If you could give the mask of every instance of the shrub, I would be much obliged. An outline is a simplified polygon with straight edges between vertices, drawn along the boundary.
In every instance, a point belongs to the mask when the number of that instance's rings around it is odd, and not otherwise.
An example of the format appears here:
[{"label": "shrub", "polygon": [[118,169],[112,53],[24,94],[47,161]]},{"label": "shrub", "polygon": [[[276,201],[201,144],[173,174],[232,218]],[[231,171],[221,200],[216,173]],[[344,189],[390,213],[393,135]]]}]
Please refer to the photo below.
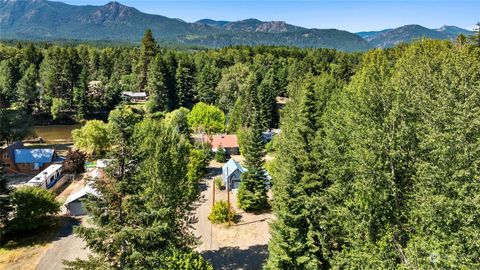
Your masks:
[{"label": "shrub", "polygon": [[[208,219],[214,223],[221,223],[228,222],[228,205],[227,201],[221,200],[216,202],[212,210],[212,211],[208,217]],[[235,222],[237,221],[236,214],[236,213],[232,207],[230,205],[230,215],[231,221]]]},{"label": "shrub", "polygon": [[63,165],[63,169],[65,173],[79,174],[84,172],[85,170],[86,154],[78,150],[69,150],[66,157],[65,161]]},{"label": "shrub", "polygon": [[12,194],[12,204],[15,209],[13,218],[7,225],[7,232],[17,232],[34,230],[42,226],[47,224],[50,216],[57,213],[60,208],[60,203],[55,200],[54,194],[50,191],[37,187],[21,187],[14,190]]},{"label": "shrub", "polygon": [[221,190],[223,190],[225,187],[223,179],[219,176],[220,177],[217,177],[214,179],[214,183],[215,187]]},{"label": "shrub", "polygon": [[188,179],[194,183],[195,183],[201,179],[205,174],[206,168],[208,166],[209,160],[209,150],[207,149],[197,149],[193,148],[195,149],[191,149],[189,157],[189,162],[187,166],[188,171],[187,173]]},{"label": "shrub", "polygon": [[225,149],[221,146],[219,146],[219,147],[215,154],[215,160],[218,162],[222,163],[226,162],[226,160],[227,158]]},{"label": "shrub", "polygon": [[186,251],[176,249],[171,252],[167,252],[165,258],[160,258],[161,263],[158,264],[163,269],[174,269],[195,270],[213,270],[212,265],[202,257],[198,252],[186,250]]},{"label": "shrub", "polygon": [[271,152],[275,151],[274,145],[274,141],[272,140],[270,141],[267,143],[266,142],[265,148],[267,152]]}]

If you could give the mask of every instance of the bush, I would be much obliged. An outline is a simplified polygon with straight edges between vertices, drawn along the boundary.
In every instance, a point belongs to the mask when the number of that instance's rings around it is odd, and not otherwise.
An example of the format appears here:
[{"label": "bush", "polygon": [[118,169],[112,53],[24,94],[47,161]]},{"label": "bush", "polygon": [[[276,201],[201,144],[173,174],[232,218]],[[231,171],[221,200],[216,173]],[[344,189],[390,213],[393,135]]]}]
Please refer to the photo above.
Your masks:
[{"label": "bush", "polygon": [[7,231],[12,232],[31,231],[47,224],[50,216],[57,213],[60,208],[60,203],[55,200],[54,194],[50,191],[37,187],[21,187],[14,190],[12,194],[12,204],[15,208],[13,219],[7,224]]},{"label": "bush", "polygon": [[215,159],[217,162],[224,163],[226,162],[227,158],[225,149],[221,146],[220,146],[215,154]]},{"label": "bush", "polygon": [[[216,202],[212,210],[212,211],[208,217],[209,220],[214,223],[221,223],[228,222],[228,205],[227,201],[221,200]],[[231,221],[235,222],[237,221],[236,214],[236,213],[232,207],[230,207],[230,215]]]},{"label": "bush", "polygon": [[268,144],[267,142],[265,146],[266,152],[271,152],[275,151],[274,145],[274,141],[272,140],[268,142]]},{"label": "bush", "polygon": [[65,161],[63,165],[63,170],[65,173],[78,174],[83,173],[85,170],[86,154],[78,150],[69,150],[66,157]]},{"label": "bush", "polygon": [[189,157],[189,162],[187,166],[188,171],[187,175],[190,181],[194,183],[198,182],[205,174],[206,168],[208,166],[209,160],[209,149],[197,149],[193,148],[195,149],[191,149]]},{"label": "bush", "polygon": [[165,258],[161,258],[161,262],[159,266],[163,269],[173,269],[194,270],[213,270],[212,265],[207,261],[198,253],[194,251],[189,251],[175,250],[172,252],[167,252]]},{"label": "bush", "polygon": [[223,179],[221,177],[217,177],[214,179],[214,183],[215,187],[221,190],[223,190],[225,187]]}]

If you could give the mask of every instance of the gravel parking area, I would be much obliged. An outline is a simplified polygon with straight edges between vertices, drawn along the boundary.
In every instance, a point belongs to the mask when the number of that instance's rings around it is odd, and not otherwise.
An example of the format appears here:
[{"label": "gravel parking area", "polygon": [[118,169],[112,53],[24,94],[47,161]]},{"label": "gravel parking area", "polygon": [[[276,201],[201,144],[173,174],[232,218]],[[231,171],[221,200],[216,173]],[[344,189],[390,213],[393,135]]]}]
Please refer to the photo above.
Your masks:
[{"label": "gravel parking area", "polygon": [[[194,234],[198,237],[201,242],[197,249],[208,260],[213,264],[215,269],[261,269],[263,264],[267,257],[267,244],[270,238],[269,229],[269,222],[273,219],[273,214],[269,212],[258,214],[247,213],[237,207],[235,191],[230,193],[230,197],[232,205],[240,217],[240,221],[236,224],[232,223],[230,227],[226,224],[212,224],[208,219],[208,214],[210,213],[213,201],[213,179],[221,174],[221,168],[222,164],[212,161],[209,168],[209,172],[202,184],[202,198],[199,202],[196,212],[197,217],[197,221],[194,225]],[[215,196],[215,200],[227,200],[227,190],[221,190],[216,189]]]}]

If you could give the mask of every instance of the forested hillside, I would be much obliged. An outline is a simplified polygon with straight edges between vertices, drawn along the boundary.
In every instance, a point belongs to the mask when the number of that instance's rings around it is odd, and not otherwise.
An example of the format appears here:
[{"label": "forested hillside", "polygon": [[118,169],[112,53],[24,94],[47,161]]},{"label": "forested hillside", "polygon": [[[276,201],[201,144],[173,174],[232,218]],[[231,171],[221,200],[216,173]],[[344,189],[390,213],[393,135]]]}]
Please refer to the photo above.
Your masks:
[{"label": "forested hillside", "polygon": [[361,32],[357,34],[369,42],[373,47],[380,48],[389,48],[402,43],[408,43],[423,38],[427,38],[441,40],[455,40],[460,35],[471,36],[474,32],[454,26],[443,26],[437,29],[431,29],[418,25],[406,25],[393,29],[386,29],[381,31]]},{"label": "forested hillside", "polygon": [[212,21],[190,23],[177,19],[163,16],[144,13],[132,7],[126,6],[114,1],[102,6],[85,5],[79,6],[59,2],[43,0],[0,0],[0,26],[2,39],[58,41],[67,40],[126,42],[138,42],[142,35],[144,29],[150,28],[158,41],[165,44],[211,47],[215,48],[234,45],[284,45],[300,47],[333,48],[348,51],[363,51],[372,48],[367,42],[358,36],[350,32],[333,29],[308,29],[286,24],[282,22],[264,22],[257,20],[246,20],[226,23],[225,28],[212,26]]}]

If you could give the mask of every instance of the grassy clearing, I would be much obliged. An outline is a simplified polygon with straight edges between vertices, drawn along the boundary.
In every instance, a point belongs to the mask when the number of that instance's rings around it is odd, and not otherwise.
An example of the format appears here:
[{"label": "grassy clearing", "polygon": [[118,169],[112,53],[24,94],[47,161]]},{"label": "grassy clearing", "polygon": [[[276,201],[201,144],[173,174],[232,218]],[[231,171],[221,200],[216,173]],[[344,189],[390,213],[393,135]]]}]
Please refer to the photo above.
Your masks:
[{"label": "grassy clearing", "polygon": [[64,225],[69,219],[65,217],[54,217],[49,227],[42,228],[35,232],[6,236],[5,239],[5,244],[0,245],[0,270],[7,269],[11,270],[16,269],[28,270],[37,268],[36,266],[44,253],[49,248],[51,244],[57,237],[57,233],[60,227]]}]

